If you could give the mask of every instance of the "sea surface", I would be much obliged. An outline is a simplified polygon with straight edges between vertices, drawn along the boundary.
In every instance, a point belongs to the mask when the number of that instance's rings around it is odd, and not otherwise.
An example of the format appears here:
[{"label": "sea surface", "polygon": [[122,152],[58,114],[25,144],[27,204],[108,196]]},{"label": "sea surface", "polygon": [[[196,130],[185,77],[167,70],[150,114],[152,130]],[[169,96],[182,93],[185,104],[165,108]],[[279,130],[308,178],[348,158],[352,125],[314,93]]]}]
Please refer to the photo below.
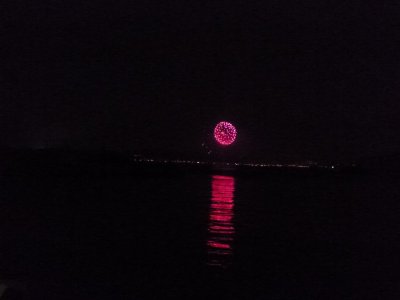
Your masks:
[{"label": "sea surface", "polygon": [[78,174],[65,176],[4,175],[0,177],[0,286],[7,287],[9,294],[24,299],[286,299],[400,299],[400,180],[397,176],[378,174],[349,174],[286,176],[245,176],[217,172],[206,174],[193,174],[189,172],[172,175],[119,176],[105,175],[91,176]]}]

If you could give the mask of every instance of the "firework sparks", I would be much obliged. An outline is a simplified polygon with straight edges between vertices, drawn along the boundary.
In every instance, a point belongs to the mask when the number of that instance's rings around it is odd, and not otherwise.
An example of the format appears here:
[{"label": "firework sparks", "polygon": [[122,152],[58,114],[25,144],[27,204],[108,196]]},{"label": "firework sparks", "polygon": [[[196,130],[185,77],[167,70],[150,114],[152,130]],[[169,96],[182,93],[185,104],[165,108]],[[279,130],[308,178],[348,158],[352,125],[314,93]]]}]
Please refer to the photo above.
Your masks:
[{"label": "firework sparks", "polygon": [[222,145],[229,145],[233,143],[235,141],[237,134],[236,128],[231,123],[224,121],[222,121],[217,124],[214,130],[214,136],[217,142]]}]

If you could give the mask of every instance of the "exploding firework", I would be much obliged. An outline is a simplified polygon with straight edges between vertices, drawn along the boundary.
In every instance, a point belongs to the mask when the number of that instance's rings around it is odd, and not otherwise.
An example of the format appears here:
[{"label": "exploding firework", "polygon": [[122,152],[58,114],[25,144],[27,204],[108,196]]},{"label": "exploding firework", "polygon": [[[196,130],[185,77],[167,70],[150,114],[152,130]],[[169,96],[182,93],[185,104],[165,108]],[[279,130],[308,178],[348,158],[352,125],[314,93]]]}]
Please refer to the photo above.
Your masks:
[{"label": "exploding firework", "polygon": [[214,136],[217,142],[222,145],[229,145],[233,143],[235,141],[237,134],[236,128],[230,123],[225,121],[222,121],[217,124],[214,130]]}]

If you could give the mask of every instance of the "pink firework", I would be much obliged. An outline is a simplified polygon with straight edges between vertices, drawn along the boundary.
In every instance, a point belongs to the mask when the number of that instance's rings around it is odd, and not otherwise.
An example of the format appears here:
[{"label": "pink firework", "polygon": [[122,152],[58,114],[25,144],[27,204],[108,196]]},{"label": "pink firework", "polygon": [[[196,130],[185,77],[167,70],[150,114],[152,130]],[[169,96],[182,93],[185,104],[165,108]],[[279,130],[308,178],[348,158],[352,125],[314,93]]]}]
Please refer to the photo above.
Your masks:
[{"label": "pink firework", "polygon": [[214,136],[217,142],[222,145],[229,145],[233,143],[235,141],[237,134],[236,128],[230,123],[225,121],[222,121],[217,124],[214,130]]}]

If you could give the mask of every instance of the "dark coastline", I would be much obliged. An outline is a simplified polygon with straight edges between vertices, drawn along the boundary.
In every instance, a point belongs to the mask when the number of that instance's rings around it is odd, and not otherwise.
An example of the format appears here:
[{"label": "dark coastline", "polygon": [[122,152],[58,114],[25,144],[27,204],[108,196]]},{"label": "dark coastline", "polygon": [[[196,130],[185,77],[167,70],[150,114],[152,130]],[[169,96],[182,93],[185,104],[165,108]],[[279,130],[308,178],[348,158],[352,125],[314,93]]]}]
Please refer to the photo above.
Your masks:
[{"label": "dark coastline", "polygon": [[338,165],[334,166],[326,165],[295,166],[290,164],[272,164],[268,166],[255,166],[248,163],[237,163],[197,161],[179,163],[172,160],[136,158],[132,155],[111,152],[97,151],[37,150],[2,150],[0,161],[0,170],[3,175],[40,176],[153,176],[183,176],[193,174],[207,175],[217,173],[251,177],[271,177],[280,176],[301,177],[336,176],[340,175],[344,176],[366,174],[370,171],[358,165]]}]

